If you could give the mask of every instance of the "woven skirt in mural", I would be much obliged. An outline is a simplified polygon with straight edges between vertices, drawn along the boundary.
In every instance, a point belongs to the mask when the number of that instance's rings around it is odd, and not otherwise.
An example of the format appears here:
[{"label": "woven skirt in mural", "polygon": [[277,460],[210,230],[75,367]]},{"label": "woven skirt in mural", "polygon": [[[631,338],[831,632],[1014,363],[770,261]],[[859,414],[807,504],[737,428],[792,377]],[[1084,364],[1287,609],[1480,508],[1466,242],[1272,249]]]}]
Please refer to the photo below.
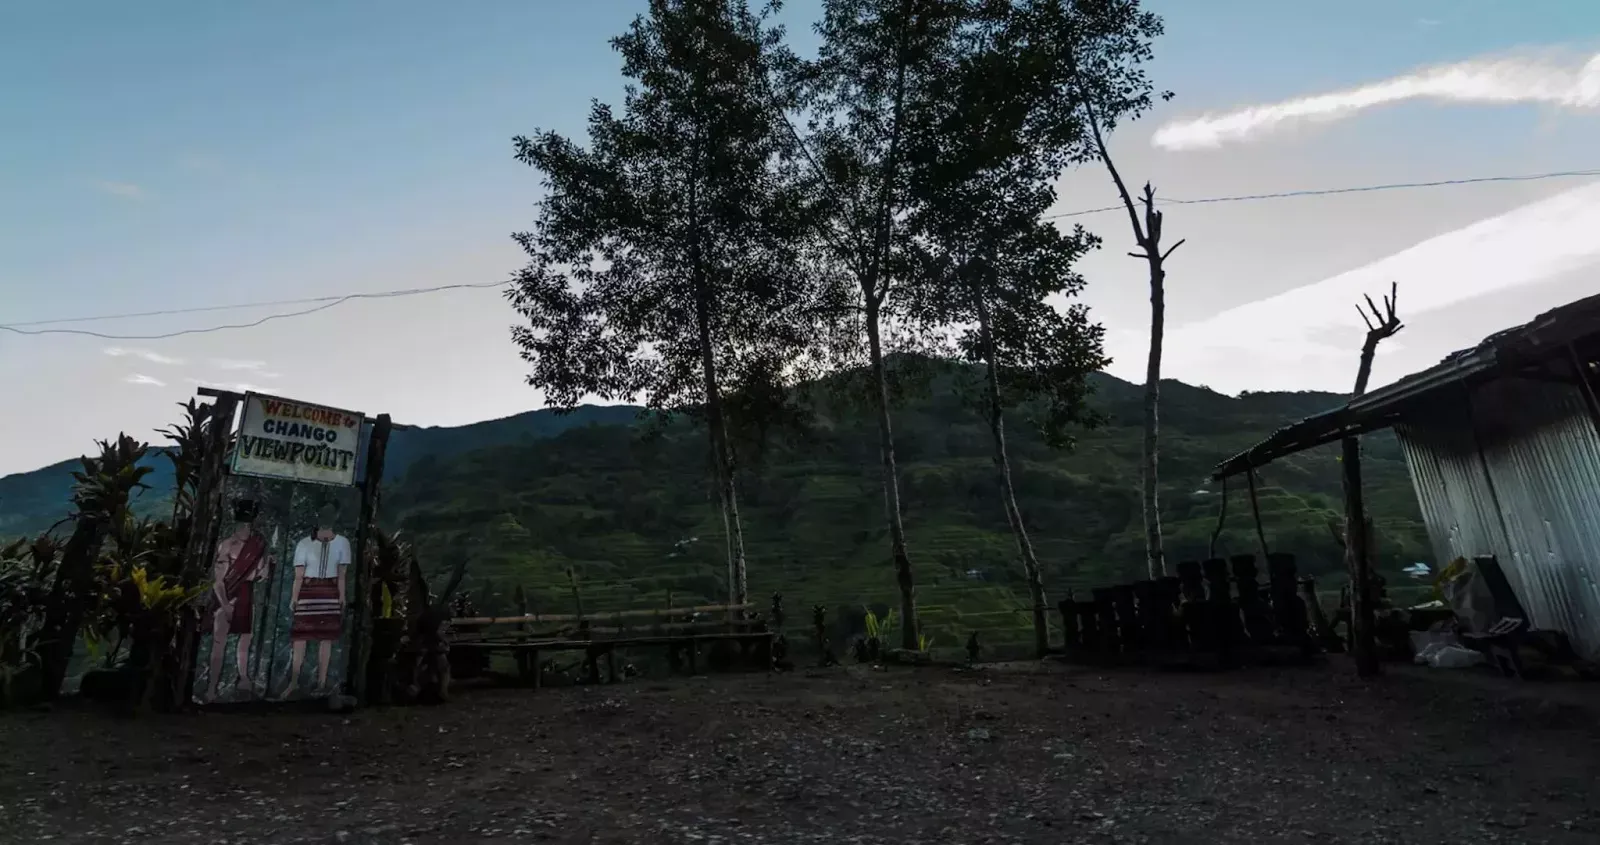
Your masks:
[{"label": "woven skirt in mural", "polygon": [[306,578],[303,582],[294,608],[291,637],[297,640],[337,640],[342,632],[343,608],[340,601],[337,579],[322,579]]}]

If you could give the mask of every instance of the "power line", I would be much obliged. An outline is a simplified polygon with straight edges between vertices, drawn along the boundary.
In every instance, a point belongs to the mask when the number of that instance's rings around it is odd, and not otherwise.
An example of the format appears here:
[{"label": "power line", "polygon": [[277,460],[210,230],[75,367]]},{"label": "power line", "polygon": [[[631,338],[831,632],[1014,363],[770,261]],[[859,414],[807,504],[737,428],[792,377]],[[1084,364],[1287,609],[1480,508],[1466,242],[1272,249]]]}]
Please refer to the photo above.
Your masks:
[{"label": "power line", "polygon": [[[108,340],[157,340],[189,335],[255,327],[271,321],[313,314],[353,300],[394,298],[461,289],[478,289],[504,287],[509,281],[479,283],[458,283],[426,287],[319,297],[213,306],[207,306],[24,322],[0,325],[0,330],[25,335],[63,334],[93,337]],[[313,307],[268,315],[253,321],[149,335],[116,335],[80,329],[64,329],[58,328],[30,329],[25,327],[157,316],[162,316],[314,303]]]},{"label": "power line", "polygon": [[[308,298],[265,301],[227,305],[203,306],[0,324],[0,330],[22,335],[62,334],[92,337],[107,340],[156,340],[256,327],[272,321],[309,315],[355,300],[395,298],[453,290],[497,288],[509,285],[508,281],[448,284],[425,287]],[[268,315],[249,322],[228,324],[149,335],[119,335],[79,329],[29,327],[177,315],[293,305],[312,305],[305,309]],[[1191,199],[1157,198],[1159,204],[1186,205],[1224,203],[1300,197],[1309,197],[1435,187],[1600,176],[1600,169],[1543,172],[1535,174],[1478,177],[1416,182],[1403,182],[1340,188],[1295,190],[1279,192]],[[1047,215],[1041,219],[1058,219],[1125,210],[1123,205],[1115,205]]]},{"label": "power line", "polygon": [[[1157,204],[1204,204],[1332,195],[1501,182],[1520,182],[1564,178],[1600,176],[1600,170],[1570,170],[1521,175],[1479,177],[1418,182],[1390,183],[1366,186],[1325,189],[1298,190],[1270,193],[1191,199],[1157,198]],[[1041,219],[1059,219],[1112,211],[1124,211],[1126,206],[1116,205],[1048,215]]]}]

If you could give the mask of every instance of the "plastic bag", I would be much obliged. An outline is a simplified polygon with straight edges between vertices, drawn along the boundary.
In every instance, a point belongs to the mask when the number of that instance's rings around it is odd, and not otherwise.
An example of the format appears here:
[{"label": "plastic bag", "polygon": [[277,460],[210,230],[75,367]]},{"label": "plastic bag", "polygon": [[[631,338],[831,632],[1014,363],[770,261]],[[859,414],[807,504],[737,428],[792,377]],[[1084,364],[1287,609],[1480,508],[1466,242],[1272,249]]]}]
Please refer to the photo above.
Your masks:
[{"label": "plastic bag", "polygon": [[1409,634],[1414,658],[1414,662],[1419,665],[1431,665],[1429,662],[1432,655],[1442,648],[1457,645],[1455,633],[1447,631],[1413,631]]},{"label": "plastic bag", "polygon": [[1444,645],[1431,652],[1427,663],[1433,668],[1442,669],[1453,669],[1466,668],[1483,663],[1486,659],[1482,653],[1456,645]]}]

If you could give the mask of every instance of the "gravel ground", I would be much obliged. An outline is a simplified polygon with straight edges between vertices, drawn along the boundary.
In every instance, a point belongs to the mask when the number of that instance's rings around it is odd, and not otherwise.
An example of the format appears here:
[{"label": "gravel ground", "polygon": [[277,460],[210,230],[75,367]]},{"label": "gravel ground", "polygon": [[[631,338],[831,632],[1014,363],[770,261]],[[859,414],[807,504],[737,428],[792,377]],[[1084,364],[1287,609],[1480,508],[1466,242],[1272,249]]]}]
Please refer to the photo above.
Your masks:
[{"label": "gravel ground", "polygon": [[1205,676],[1070,670],[1052,665],[884,671],[857,667],[774,676],[723,676],[548,690],[465,689],[444,707],[373,710],[345,717],[320,713],[220,713],[123,721],[77,706],[0,717],[0,841],[24,843],[723,843],[1329,843],[1600,842],[1600,708],[1588,687],[1514,685],[1491,678],[1401,668],[1370,684],[1355,680],[1342,662],[1321,667]]}]

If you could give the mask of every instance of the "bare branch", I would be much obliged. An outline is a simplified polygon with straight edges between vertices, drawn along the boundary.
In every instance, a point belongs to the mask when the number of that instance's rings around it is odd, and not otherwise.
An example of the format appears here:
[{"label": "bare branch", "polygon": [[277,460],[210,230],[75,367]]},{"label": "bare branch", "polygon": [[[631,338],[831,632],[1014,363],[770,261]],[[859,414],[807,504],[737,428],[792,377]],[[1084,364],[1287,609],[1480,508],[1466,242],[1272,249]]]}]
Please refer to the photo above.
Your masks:
[{"label": "bare branch", "polygon": [[1378,319],[1381,323],[1383,320],[1383,312],[1380,311],[1369,295],[1364,294],[1363,297],[1367,306],[1371,311],[1374,317]]},{"label": "bare branch", "polygon": [[1177,248],[1185,243],[1187,239],[1180,239],[1180,240],[1167,249],[1161,256],[1161,260],[1165,261]]},{"label": "bare branch", "polygon": [[1375,327],[1365,311],[1358,304],[1357,309],[1365,324],[1368,326],[1369,332],[1375,330]]},{"label": "bare branch", "polygon": [[1087,97],[1083,97],[1083,105],[1099,157],[1107,167],[1127,211],[1138,244],[1142,247],[1147,244],[1145,231],[1139,220],[1134,202],[1120,174],[1109,155],[1096,115]]}]

